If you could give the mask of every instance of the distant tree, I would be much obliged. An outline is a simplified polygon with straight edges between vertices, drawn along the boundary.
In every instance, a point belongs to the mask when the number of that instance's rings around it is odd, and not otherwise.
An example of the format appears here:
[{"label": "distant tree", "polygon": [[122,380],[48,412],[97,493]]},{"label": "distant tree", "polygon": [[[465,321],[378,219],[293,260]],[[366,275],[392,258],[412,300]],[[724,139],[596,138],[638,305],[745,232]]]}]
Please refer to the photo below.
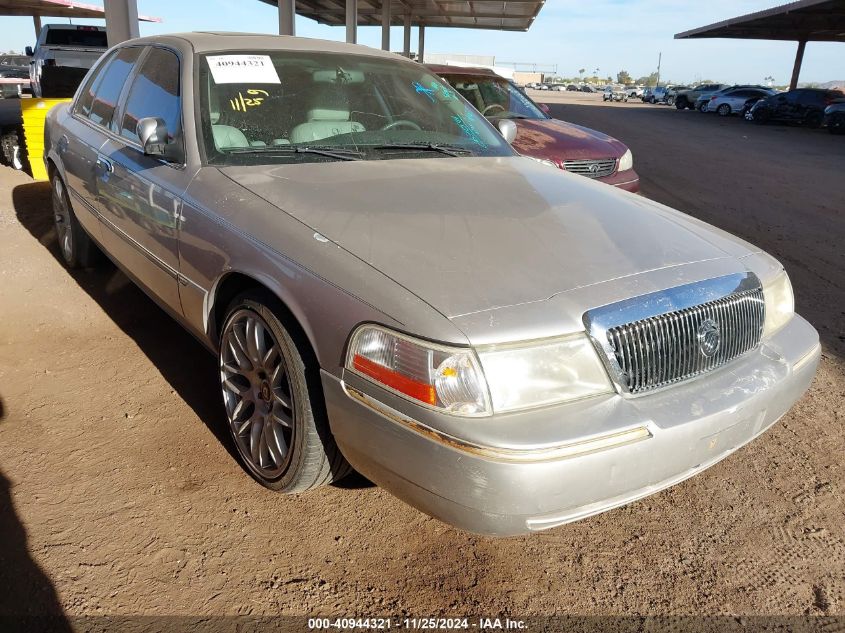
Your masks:
[{"label": "distant tree", "polygon": [[612,76],[609,75],[606,79],[607,83],[613,83],[613,79]]},{"label": "distant tree", "polygon": [[768,76],[764,77],[764,82],[768,83],[767,84],[767,85],[772,86],[774,82],[774,77],[772,76]]},{"label": "distant tree", "polygon": [[583,74],[584,74],[586,70],[585,68],[580,68],[578,72],[579,72],[579,76],[582,80],[583,78]]},{"label": "distant tree", "polygon": [[617,83],[625,85],[632,83],[632,79],[630,75],[626,70],[622,70],[617,73]]},{"label": "distant tree", "polygon": [[656,72],[649,74],[651,75],[639,77],[636,81],[637,84],[641,84],[649,87],[653,87],[656,85],[658,76]]}]

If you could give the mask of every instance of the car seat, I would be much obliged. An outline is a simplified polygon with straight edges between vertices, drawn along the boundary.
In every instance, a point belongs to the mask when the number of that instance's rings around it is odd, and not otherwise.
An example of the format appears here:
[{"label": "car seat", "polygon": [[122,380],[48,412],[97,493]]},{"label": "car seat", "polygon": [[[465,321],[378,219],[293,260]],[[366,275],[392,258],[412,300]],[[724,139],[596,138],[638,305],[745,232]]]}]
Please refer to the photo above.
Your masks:
[{"label": "car seat", "polygon": [[359,122],[351,120],[351,110],[347,96],[343,90],[337,86],[331,85],[326,87],[319,91],[307,113],[307,120],[293,128],[290,135],[290,141],[295,144],[312,142],[338,135],[365,131],[365,127]]}]

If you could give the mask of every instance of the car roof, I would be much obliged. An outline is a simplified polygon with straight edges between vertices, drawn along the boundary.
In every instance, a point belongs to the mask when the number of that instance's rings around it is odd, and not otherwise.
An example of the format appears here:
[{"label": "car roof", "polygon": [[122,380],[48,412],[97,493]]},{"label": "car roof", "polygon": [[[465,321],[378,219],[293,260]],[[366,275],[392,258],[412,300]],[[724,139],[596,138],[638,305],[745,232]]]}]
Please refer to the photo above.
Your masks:
[{"label": "car roof", "polygon": [[483,75],[493,77],[502,77],[489,68],[477,67],[456,66],[441,64],[425,64],[426,68],[437,74],[466,75]]},{"label": "car roof", "polygon": [[131,40],[127,43],[142,44],[165,43],[169,40],[181,40],[188,43],[196,53],[235,51],[266,50],[316,52],[325,52],[380,57],[411,62],[400,55],[365,46],[320,39],[255,33],[201,31],[151,36]]}]

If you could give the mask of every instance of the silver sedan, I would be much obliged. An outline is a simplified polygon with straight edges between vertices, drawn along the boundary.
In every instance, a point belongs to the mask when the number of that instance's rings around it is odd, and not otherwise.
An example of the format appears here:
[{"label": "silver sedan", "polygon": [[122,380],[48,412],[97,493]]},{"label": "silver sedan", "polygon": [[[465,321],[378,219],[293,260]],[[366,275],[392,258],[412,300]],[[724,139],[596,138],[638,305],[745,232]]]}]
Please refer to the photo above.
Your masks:
[{"label": "silver sedan", "polygon": [[776,94],[774,90],[747,88],[720,92],[713,95],[707,103],[706,112],[715,112],[722,116],[729,116],[733,114],[739,114],[744,115],[747,110],[757,101],[761,99]]},{"label": "silver sedan", "polygon": [[291,494],[336,481],[353,468],[426,513],[468,530],[501,535],[542,530],[613,508],[672,485],[712,465],[771,427],[810,386],[820,355],[817,331],[794,312],[791,283],[779,262],[749,243],[666,207],[519,156],[509,147],[516,128],[506,119],[494,126],[422,65],[369,48],[307,39],[204,33],[136,39],[109,50],[87,76],[71,104],[57,106],[47,117],[44,158],[52,181],[54,213],[62,256],[70,267],[93,266],[103,252],[217,357],[223,408],[234,444],[249,474],[266,487]]}]

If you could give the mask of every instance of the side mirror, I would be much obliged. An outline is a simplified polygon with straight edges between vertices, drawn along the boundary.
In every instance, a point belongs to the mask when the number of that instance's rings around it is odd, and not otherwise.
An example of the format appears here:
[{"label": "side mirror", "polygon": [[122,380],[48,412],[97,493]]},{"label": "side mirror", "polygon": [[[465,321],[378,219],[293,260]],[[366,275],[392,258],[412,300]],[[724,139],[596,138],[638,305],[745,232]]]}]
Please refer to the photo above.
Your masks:
[{"label": "side mirror", "polygon": [[542,111],[546,114],[550,114],[550,107],[546,104],[540,104],[539,106],[541,110]]},{"label": "side mirror", "polygon": [[34,54],[33,48],[30,46],[26,46],[25,48],[25,52],[26,56],[32,57]]},{"label": "side mirror", "polygon": [[136,132],[142,146],[145,155],[154,156],[158,156],[176,162],[181,162],[181,157],[177,156],[178,151],[176,145],[169,138],[167,127],[163,119],[156,117],[146,117],[139,120],[136,128]]},{"label": "side mirror", "polygon": [[510,144],[512,144],[516,138],[518,130],[516,124],[511,119],[500,119],[497,124],[500,132],[505,140]]}]

